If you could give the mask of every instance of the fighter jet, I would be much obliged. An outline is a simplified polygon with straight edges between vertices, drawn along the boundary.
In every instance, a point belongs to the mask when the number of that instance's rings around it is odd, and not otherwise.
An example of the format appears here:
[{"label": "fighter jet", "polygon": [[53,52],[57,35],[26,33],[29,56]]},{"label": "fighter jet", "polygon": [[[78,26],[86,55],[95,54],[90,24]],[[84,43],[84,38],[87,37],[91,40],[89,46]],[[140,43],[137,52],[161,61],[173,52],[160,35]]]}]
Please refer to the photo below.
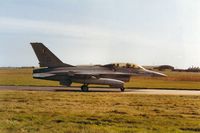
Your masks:
[{"label": "fighter jet", "polygon": [[81,66],[76,66],[64,63],[57,57],[45,46],[41,43],[35,42],[36,43],[31,43],[33,49],[39,61],[40,68],[38,69],[34,69],[33,72],[33,78],[38,79],[57,81],[59,81],[60,85],[67,86],[71,86],[72,83],[79,83],[84,84],[80,87],[83,92],[87,92],[89,90],[88,85],[92,84],[105,85],[109,85],[110,87],[119,88],[122,92],[125,90],[124,83],[129,81],[131,77],[131,76],[135,76],[139,75],[144,76],[153,76],[164,77],[167,75],[153,71],[148,70],[143,67],[139,65],[128,63],[115,63],[103,65]]}]

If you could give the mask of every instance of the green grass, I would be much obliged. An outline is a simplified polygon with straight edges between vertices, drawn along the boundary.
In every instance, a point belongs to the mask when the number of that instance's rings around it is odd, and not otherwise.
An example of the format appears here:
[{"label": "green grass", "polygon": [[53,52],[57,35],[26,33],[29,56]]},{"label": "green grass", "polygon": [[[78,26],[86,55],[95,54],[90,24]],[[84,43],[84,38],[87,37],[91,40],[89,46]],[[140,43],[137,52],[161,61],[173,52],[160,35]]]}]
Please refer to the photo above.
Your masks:
[{"label": "green grass", "polygon": [[156,132],[161,133],[166,132],[189,133],[200,131],[200,96],[178,96],[146,95],[141,95],[117,93],[97,93],[93,92],[89,93],[71,92],[42,92],[12,91],[0,91],[0,133],[35,133],[39,132],[44,133],[95,133],[107,133],[136,132],[147,133]]},{"label": "green grass", "polygon": [[56,86],[60,84],[57,82],[41,80],[33,79],[32,76],[32,69],[23,69],[19,68],[17,69],[0,69],[0,85],[17,85],[21,86],[19,85],[27,86],[25,85],[36,86]]},{"label": "green grass", "polygon": [[[141,77],[133,77],[129,82],[125,84],[125,87],[134,88],[160,88],[179,89],[200,89],[200,73],[184,72],[175,72],[165,71],[167,72],[163,72],[169,76],[165,78]],[[6,85],[29,86],[59,86],[59,82],[49,81],[33,79],[32,76],[32,69],[0,69],[0,85]],[[72,85],[79,86],[80,86],[80,84],[74,84]]]},{"label": "green grass", "polygon": [[133,77],[130,82],[127,83],[126,86],[127,87],[151,88],[169,89],[200,89],[200,73],[188,72],[177,72],[165,71],[167,72],[163,72],[168,76],[166,77],[161,78],[149,77]]},{"label": "green grass", "polygon": [[[92,92],[88,93],[74,92],[52,92],[18,91],[0,91],[0,133],[35,133],[39,132],[44,133],[101,133],[142,132],[140,133],[159,132],[157,133],[170,132],[185,133],[200,132],[200,96],[180,96],[158,95],[141,95],[117,93],[99,93]],[[200,73],[168,72],[164,72],[169,76],[166,78],[158,78],[136,77],[132,78],[130,82],[126,84],[126,87],[157,88],[200,89]],[[20,85],[43,86],[59,86],[58,82],[47,81],[43,80],[37,80],[32,78],[32,69],[0,69],[0,85]]]}]

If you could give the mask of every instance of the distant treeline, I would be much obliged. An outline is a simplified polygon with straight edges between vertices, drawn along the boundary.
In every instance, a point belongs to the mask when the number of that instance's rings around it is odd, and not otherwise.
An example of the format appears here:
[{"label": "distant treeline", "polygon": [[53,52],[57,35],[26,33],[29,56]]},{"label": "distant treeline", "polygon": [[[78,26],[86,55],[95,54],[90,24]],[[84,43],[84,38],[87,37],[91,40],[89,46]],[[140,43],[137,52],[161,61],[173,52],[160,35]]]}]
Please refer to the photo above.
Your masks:
[{"label": "distant treeline", "polygon": [[189,69],[176,69],[172,66],[168,65],[160,65],[162,66],[153,67],[153,69],[158,69],[156,70],[163,71],[168,70],[182,72],[200,72],[200,67],[192,67],[194,66],[187,68]]},{"label": "distant treeline", "polygon": [[200,72],[200,67],[191,67],[186,70],[186,71],[191,72]]}]

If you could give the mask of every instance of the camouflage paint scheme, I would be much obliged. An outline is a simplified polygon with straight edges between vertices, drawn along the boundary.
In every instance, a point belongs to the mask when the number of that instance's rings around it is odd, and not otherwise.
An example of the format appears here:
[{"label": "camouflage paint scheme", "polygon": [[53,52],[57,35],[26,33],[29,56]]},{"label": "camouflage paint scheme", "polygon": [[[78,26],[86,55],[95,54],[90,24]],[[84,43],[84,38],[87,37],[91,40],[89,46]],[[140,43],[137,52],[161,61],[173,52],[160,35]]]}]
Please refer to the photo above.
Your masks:
[{"label": "camouflage paint scheme", "polygon": [[120,88],[121,92],[125,90],[124,85],[124,83],[129,81],[131,76],[141,75],[142,76],[152,76],[165,77],[166,75],[156,72],[148,70],[139,65],[127,63],[116,63],[104,65],[82,66],[75,66],[63,63],[60,59],[53,54],[48,48],[41,43],[31,43],[33,49],[39,61],[39,64],[41,68],[33,70],[33,78],[40,79],[48,80],[59,81],[61,85],[68,86],[69,86],[74,82],[78,83],[82,83],[81,90],[85,92],[88,91],[88,85],[91,84],[109,85],[111,87],[115,87]]}]

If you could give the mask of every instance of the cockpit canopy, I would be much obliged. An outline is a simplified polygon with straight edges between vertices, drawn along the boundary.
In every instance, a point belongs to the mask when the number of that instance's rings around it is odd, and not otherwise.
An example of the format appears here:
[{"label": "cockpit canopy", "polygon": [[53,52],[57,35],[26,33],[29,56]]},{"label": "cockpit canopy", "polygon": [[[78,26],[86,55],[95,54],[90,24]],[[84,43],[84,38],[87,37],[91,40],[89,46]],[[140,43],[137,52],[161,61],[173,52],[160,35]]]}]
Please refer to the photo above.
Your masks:
[{"label": "cockpit canopy", "polygon": [[111,66],[117,68],[126,68],[139,69],[144,69],[142,70],[146,69],[141,66],[136,64],[128,63],[111,63],[113,64],[109,64],[105,66]]}]

